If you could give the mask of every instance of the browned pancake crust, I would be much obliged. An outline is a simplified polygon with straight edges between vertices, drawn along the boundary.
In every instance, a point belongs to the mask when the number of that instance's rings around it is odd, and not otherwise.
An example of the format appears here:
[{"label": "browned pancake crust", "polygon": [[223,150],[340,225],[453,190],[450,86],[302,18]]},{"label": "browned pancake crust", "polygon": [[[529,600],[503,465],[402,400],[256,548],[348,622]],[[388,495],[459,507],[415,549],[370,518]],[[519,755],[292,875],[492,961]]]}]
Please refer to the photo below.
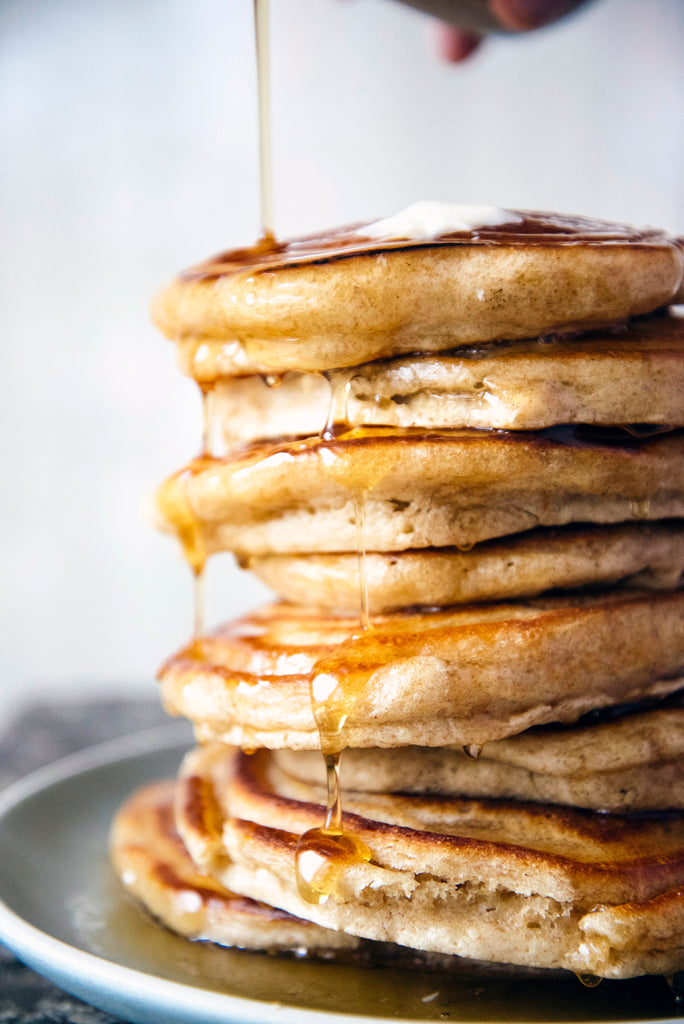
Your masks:
[{"label": "browned pancake crust", "polygon": [[154,916],[173,930],[187,937],[243,948],[273,950],[353,948],[357,944],[353,938],[325,930],[258,901],[231,892],[209,875],[199,872],[189,855],[175,827],[173,806],[176,781],[167,780],[138,790],[120,809],[112,825],[110,851],[115,870],[126,887]]},{"label": "browned pancake crust", "polygon": [[[250,756],[212,747],[190,756],[183,772],[187,780],[200,778],[211,788],[224,820],[220,835],[200,820],[190,824],[182,808],[192,801],[192,781],[185,784],[178,817],[180,829],[198,863],[216,841],[233,859],[225,874],[247,892],[263,887],[278,904],[297,909],[312,919],[375,938],[392,938],[407,945],[537,966],[557,966],[614,977],[681,968],[684,870],[684,829],[682,815],[640,820],[503,801],[468,801],[440,798],[347,794],[345,828],[371,848],[371,862],[352,860],[336,865],[336,885],[323,905],[305,904],[296,891],[293,860],[299,834],[322,823],[323,808],[310,801],[311,790],[279,775],[266,751]],[[210,853],[206,865],[217,868]]]},{"label": "browned pancake crust", "polygon": [[339,742],[355,747],[482,743],[516,734],[535,724],[575,720],[590,709],[674,692],[684,667],[684,594],[638,592],[477,606],[378,618],[369,632],[359,631],[358,620],[336,618],[294,606],[272,605],[227,625],[187,647],[163,666],[160,673],[164,703],[171,713],[184,715],[196,724],[199,736],[247,746],[318,748],[320,741],[311,701],[311,678],[327,676],[341,681],[329,714],[346,714]]}]

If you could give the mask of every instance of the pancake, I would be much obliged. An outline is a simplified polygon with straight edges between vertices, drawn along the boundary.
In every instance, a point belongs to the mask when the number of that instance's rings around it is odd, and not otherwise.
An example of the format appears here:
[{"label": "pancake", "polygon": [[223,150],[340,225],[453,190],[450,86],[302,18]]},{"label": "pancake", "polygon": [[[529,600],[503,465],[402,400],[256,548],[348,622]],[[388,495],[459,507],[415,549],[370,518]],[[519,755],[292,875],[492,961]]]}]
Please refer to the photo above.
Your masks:
[{"label": "pancake", "polygon": [[175,828],[173,808],[175,781],[166,781],[148,786],[135,793],[119,810],[112,826],[110,850],[115,870],[125,886],[155,917],[174,931],[189,938],[242,948],[282,951],[353,949],[360,943],[353,937],[325,929],[254,900],[235,894],[211,877],[197,870]]},{"label": "pancake", "polygon": [[[610,585],[662,589],[677,588],[684,573],[684,521],[673,520],[654,524],[634,523],[616,526],[586,526],[536,530],[495,541],[484,542],[467,551],[450,548],[367,553],[363,563],[369,610],[372,616],[418,606],[441,607],[445,605],[533,596],[548,590]],[[330,554],[270,555],[246,559],[244,564],[283,599],[340,614],[358,614],[360,589],[358,553]]]},{"label": "pancake", "polygon": [[266,240],[252,248],[228,251],[195,267],[171,281],[156,297],[151,311],[156,325],[169,337],[180,342],[182,364],[202,383],[225,375],[332,369],[411,352],[434,352],[491,340],[526,338],[600,327],[653,311],[671,301],[681,285],[684,253],[675,240],[660,232],[559,215],[495,210],[501,222],[442,233],[431,231],[415,240],[391,223],[378,237],[372,225],[361,225],[282,243]]},{"label": "pancake", "polygon": [[341,747],[479,744],[514,735],[541,723],[573,721],[592,709],[668,694],[680,688],[684,664],[684,593],[629,592],[476,606],[377,618],[369,631],[360,631],[358,620],[333,617],[285,604],[269,605],[193,642],[165,664],[159,673],[165,709],[191,719],[201,741],[211,739],[252,748],[260,746],[317,749],[320,745],[319,725],[326,745]]},{"label": "pancake", "polygon": [[166,481],[156,495],[160,522],[203,556],[217,550],[231,550],[243,556],[277,553],[346,552],[358,550],[361,533],[366,551],[390,551],[454,545],[462,547],[536,527],[582,522],[602,523],[684,516],[684,431],[639,441],[624,434],[567,428],[538,433],[474,431],[428,433],[359,427],[332,439],[314,438],[280,444],[260,443],[228,459],[199,458]]},{"label": "pancake", "polygon": [[[113,824],[111,843],[111,854],[115,869],[128,891],[162,924],[181,935],[194,940],[244,949],[319,958],[370,967],[385,965],[479,977],[483,982],[498,978],[543,978],[544,972],[513,972],[504,965],[489,964],[415,950],[389,943],[366,941],[345,933],[321,927],[255,900],[232,893],[210,875],[198,871],[176,830],[173,807],[177,785],[174,779],[148,786],[134,794],[120,809]],[[223,962],[215,960],[213,966],[220,970]]]},{"label": "pancake", "polygon": [[[344,791],[498,798],[545,802],[612,812],[684,809],[684,707],[681,693],[674,707],[661,706],[607,720],[594,721],[592,713],[574,727],[533,729],[511,738],[491,742],[467,756],[462,748],[405,747],[394,749],[345,749],[341,765],[341,778]],[[316,786],[317,800],[325,802],[325,765],[319,751],[274,750],[274,763],[289,776]]]},{"label": "pancake", "polygon": [[678,426],[684,425],[684,317],[660,316],[635,320],[622,332],[597,332],[579,337],[488,344],[448,353],[390,359],[323,374],[290,372],[277,377],[223,377],[216,381],[211,394],[214,424],[228,446],[264,438],[313,435],[323,432],[330,420],[357,425],[431,429],[448,428],[542,429],[558,424],[643,424]]},{"label": "pancake", "polygon": [[346,793],[344,830],[368,847],[371,859],[335,854],[335,844],[311,846],[299,858],[300,870],[323,897],[319,904],[304,901],[297,891],[294,866],[299,835],[322,824],[323,812],[310,788],[278,773],[267,750],[249,756],[221,747],[210,747],[188,756],[177,804],[177,824],[194,860],[226,883],[324,925],[371,938],[428,950],[537,967],[555,967],[607,977],[628,977],[646,973],[671,973],[683,968],[684,902],[684,828],[681,814],[637,819],[520,803]]}]

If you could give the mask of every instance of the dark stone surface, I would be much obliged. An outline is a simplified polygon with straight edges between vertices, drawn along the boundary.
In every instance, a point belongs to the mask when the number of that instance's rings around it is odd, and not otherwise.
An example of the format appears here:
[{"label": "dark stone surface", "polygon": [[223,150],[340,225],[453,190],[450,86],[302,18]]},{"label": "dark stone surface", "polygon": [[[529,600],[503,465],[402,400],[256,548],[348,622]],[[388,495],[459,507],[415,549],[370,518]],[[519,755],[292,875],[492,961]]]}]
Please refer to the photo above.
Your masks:
[{"label": "dark stone surface", "polygon": [[[72,752],[130,733],[158,726],[168,721],[156,700],[142,701],[109,699],[89,702],[64,701],[59,704],[44,703],[33,705],[14,719],[0,737],[0,789],[38,768]],[[0,943],[0,1024],[119,1024],[119,1019],[87,1005],[64,992],[23,965]]]}]

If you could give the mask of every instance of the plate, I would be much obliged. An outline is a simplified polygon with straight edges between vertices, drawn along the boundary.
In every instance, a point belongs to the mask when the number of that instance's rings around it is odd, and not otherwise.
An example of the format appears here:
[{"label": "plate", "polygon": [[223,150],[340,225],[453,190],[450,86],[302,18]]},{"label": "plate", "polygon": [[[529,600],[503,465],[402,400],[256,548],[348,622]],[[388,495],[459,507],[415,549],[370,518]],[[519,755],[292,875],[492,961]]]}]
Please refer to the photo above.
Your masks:
[{"label": "plate", "polygon": [[554,974],[525,979],[462,970],[438,973],[271,956],[189,942],[176,936],[148,917],[122,890],[108,865],[107,848],[108,827],[119,804],[139,785],[175,774],[187,744],[187,728],[172,727],[136,735],[68,757],[14,785],[0,796],[0,938],[25,963],[67,991],[104,1010],[137,1024],[327,1024],[350,1015],[355,1024],[382,1024],[389,1021],[459,1020],[472,1022],[649,1021],[677,1019],[674,1001],[663,979],[645,978],[627,982],[604,982],[595,989],[584,989],[572,975]]}]

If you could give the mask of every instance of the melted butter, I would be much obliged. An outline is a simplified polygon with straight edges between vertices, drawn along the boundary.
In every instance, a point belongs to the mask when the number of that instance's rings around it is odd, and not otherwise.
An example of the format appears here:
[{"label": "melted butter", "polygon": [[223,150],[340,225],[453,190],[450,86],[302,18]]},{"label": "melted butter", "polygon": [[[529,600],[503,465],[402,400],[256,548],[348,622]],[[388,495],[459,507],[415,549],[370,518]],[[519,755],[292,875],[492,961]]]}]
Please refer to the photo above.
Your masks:
[{"label": "melted butter", "polygon": [[590,243],[594,246],[656,246],[672,250],[677,242],[665,233],[654,229],[637,229],[631,226],[572,216],[532,211],[509,211],[514,220],[508,223],[488,224],[468,230],[454,230],[419,239],[375,239],[368,236],[369,224],[359,223],[328,231],[277,242],[271,230],[266,229],[263,238],[255,245],[224,252],[190,269],[181,275],[184,279],[210,279],[231,274],[248,272],[254,274],[280,267],[302,263],[325,262],[353,255],[372,255],[396,250],[460,245],[564,246]]}]

